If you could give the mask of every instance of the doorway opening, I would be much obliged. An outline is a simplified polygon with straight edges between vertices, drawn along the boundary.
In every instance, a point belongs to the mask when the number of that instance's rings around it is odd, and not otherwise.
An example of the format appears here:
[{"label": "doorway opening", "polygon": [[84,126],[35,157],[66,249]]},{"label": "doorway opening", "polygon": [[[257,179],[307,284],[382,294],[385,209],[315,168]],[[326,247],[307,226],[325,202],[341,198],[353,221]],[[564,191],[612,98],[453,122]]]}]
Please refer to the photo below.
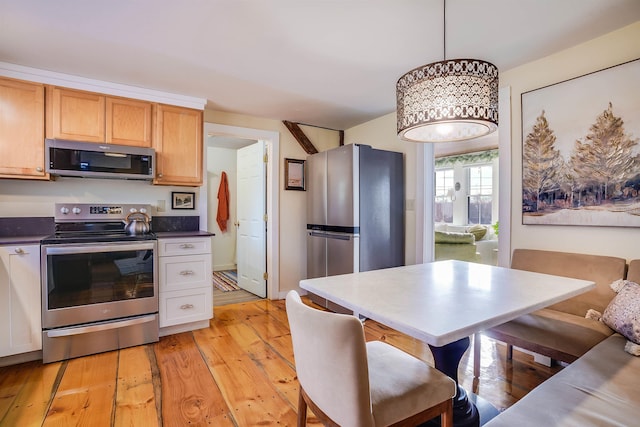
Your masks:
[{"label": "doorway opening", "polygon": [[[278,213],[277,168],[279,134],[275,132],[209,123],[205,123],[204,128],[206,154],[205,159],[205,199],[202,205],[207,207],[205,220],[209,230],[216,233],[212,254],[212,263],[214,270],[227,271],[238,268],[237,274],[238,286],[252,291],[217,292],[214,288],[214,306],[235,302],[242,302],[244,293],[248,299],[266,297],[270,299],[279,299],[278,288],[277,245]],[[221,232],[217,221],[218,193],[220,189],[222,171],[225,172],[230,195],[229,218],[226,232]],[[258,165],[264,170],[262,178],[249,176],[249,180],[244,180],[241,169],[248,171],[254,171]],[[240,153],[250,151],[250,156],[259,158],[259,163],[255,158],[252,165],[241,166],[248,156]],[[238,213],[249,210],[253,218]],[[269,161],[263,164],[263,152]],[[256,236],[262,236],[262,240],[256,240]],[[247,249],[246,244],[254,246]]]},{"label": "doorway opening", "polygon": [[497,265],[498,235],[498,148],[455,155],[436,157],[435,162],[434,215],[434,260],[454,259],[492,265]]},{"label": "doorway opening", "polygon": [[266,270],[266,229],[264,222],[266,190],[263,160],[264,150],[264,142],[251,139],[216,136],[208,136],[206,153],[207,157],[208,197],[208,229],[217,235],[213,240],[212,255],[214,293],[214,306],[250,301],[266,297],[266,283],[262,275]]}]

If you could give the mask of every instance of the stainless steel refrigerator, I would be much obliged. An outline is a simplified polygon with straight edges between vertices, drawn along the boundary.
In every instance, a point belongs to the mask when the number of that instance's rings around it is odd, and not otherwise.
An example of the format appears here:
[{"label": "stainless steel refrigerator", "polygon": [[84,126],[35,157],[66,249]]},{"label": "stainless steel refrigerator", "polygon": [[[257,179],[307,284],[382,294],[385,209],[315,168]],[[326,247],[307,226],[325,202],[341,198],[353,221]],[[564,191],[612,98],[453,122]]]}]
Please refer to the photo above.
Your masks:
[{"label": "stainless steel refrigerator", "polygon": [[[322,277],[355,272],[373,270],[404,265],[404,234],[404,170],[402,153],[380,150],[365,145],[351,144],[308,156],[307,164],[307,278]],[[315,302],[326,305],[325,301],[312,296]]]}]

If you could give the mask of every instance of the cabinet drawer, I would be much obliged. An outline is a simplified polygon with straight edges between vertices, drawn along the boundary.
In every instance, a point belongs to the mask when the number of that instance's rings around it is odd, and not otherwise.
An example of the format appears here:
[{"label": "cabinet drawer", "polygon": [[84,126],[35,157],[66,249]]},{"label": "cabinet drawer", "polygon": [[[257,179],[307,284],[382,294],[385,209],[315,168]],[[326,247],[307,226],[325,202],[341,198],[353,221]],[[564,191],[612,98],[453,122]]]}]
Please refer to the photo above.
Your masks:
[{"label": "cabinet drawer", "polygon": [[203,255],[195,255],[175,257],[159,257],[159,264],[160,271],[159,280],[160,291],[168,291],[185,289],[201,287],[212,286],[212,281],[211,258],[208,253]]},{"label": "cabinet drawer", "polygon": [[211,237],[198,237],[196,238],[178,238],[160,239],[158,240],[159,256],[166,256],[187,255],[209,253],[211,252]]},{"label": "cabinet drawer", "polygon": [[164,327],[187,323],[209,319],[213,318],[213,304],[212,287],[196,289],[190,291],[177,291],[160,293],[160,327]]}]

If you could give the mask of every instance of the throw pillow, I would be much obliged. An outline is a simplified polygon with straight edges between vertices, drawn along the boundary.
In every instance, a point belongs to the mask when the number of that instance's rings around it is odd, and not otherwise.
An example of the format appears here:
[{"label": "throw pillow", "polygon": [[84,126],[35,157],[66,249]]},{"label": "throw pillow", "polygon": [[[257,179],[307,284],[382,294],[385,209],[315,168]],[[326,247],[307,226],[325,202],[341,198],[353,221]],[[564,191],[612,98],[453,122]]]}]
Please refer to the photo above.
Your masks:
[{"label": "throw pillow", "polygon": [[624,336],[629,340],[636,344],[640,344],[640,285],[634,282],[626,281],[617,281],[612,284],[612,288],[618,292],[609,304],[605,310],[602,317],[602,321],[608,326]]},{"label": "throw pillow", "polygon": [[487,228],[481,225],[474,225],[470,227],[469,226],[468,232],[474,234],[475,238],[475,242],[480,240],[485,236],[487,232]]}]

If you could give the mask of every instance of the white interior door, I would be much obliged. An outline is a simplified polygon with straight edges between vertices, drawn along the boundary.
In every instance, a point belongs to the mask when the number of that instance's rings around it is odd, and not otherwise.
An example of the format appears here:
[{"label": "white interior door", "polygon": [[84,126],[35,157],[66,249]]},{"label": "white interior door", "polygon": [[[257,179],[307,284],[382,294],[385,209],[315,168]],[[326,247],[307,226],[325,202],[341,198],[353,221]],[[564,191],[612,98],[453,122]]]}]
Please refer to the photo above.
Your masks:
[{"label": "white interior door", "polygon": [[238,221],[237,238],[237,248],[238,260],[237,264],[238,278],[238,286],[260,297],[266,297],[266,281],[263,276],[266,271],[266,223],[265,219],[266,207],[265,201],[266,177],[266,165],[264,161],[265,145],[263,141],[259,141],[249,146],[239,149],[237,153],[237,214]]}]

